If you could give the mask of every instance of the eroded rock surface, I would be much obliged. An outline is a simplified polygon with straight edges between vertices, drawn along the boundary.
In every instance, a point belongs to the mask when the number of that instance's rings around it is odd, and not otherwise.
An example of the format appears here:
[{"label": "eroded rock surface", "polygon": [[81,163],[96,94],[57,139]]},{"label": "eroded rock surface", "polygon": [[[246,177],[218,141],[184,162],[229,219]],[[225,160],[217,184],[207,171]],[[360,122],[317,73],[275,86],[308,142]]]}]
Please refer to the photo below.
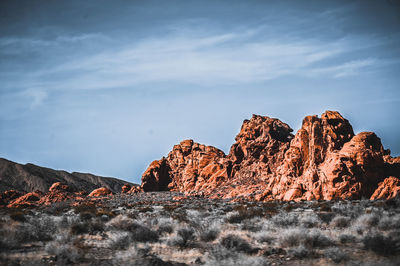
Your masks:
[{"label": "eroded rock surface", "polygon": [[379,138],[373,132],[362,132],[355,135],[349,122],[336,111],[327,111],[320,116],[308,116],[304,118],[301,129],[293,136],[290,126],[277,119],[264,116],[255,115],[249,120],[245,120],[227,156],[217,148],[196,143],[191,140],[186,140],[175,146],[168,156],[152,163],[142,176],[142,190],[147,191],[175,191],[204,194],[212,197],[233,198],[239,197],[257,200],[310,200],[357,199],[372,196],[380,183],[388,176],[400,176],[400,159],[390,157],[390,151],[384,149]]},{"label": "eroded rock surface", "polygon": [[101,188],[96,189],[91,192],[88,196],[91,197],[99,197],[108,196],[113,194],[111,190],[105,187],[101,187]]},{"label": "eroded rock surface", "polygon": [[400,197],[400,182],[399,178],[393,177],[389,177],[379,184],[378,188],[375,191],[371,197],[371,200],[384,199],[392,199],[398,197]]}]

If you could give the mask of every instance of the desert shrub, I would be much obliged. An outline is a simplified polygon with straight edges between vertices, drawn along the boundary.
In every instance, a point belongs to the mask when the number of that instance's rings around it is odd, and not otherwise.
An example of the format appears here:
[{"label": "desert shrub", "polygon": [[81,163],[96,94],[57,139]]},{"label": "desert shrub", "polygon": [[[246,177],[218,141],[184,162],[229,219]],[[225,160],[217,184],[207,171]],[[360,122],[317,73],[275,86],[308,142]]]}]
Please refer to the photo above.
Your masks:
[{"label": "desert shrub", "polygon": [[349,258],[348,254],[343,251],[339,248],[335,247],[329,247],[331,248],[327,248],[324,252],[324,256],[332,260],[333,262],[338,263],[345,261],[347,261]]},{"label": "desert shrub", "polygon": [[341,215],[337,215],[339,216],[334,217],[330,223],[330,226],[337,228],[344,228],[350,225],[351,219],[347,217]]},{"label": "desert shrub", "polygon": [[267,257],[273,255],[284,255],[288,253],[282,248],[276,247],[269,247],[263,250],[262,251],[262,255]]},{"label": "desert shrub", "polygon": [[111,229],[126,231],[133,231],[140,227],[140,225],[132,219],[124,215],[118,215],[107,223],[107,226],[113,228]]},{"label": "desert shrub", "polygon": [[300,244],[305,238],[306,234],[305,231],[298,229],[289,229],[284,231],[283,231],[280,236],[279,241],[280,245],[284,247],[291,247],[300,245]]},{"label": "desert shrub", "polygon": [[352,235],[346,234],[341,234],[340,236],[339,234],[339,239],[340,243],[344,244],[347,243],[355,243],[356,241],[356,237]]},{"label": "desert shrub", "polygon": [[95,214],[90,212],[85,211],[80,213],[79,212],[79,216],[81,220],[85,221],[89,220],[93,217],[94,217]]},{"label": "desert shrub", "polygon": [[127,249],[130,245],[131,241],[131,237],[129,233],[127,232],[113,232],[110,236],[109,241],[109,245],[111,249],[118,249],[116,250]]},{"label": "desert shrub", "polygon": [[99,233],[104,232],[105,228],[105,225],[101,219],[97,218],[92,218],[94,219],[80,221],[78,220],[72,221],[71,227],[70,229],[70,233],[74,235],[86,234],[90,234],[93,235]]},{"label": "desert shrub", "polygon": [[321,233],[319,230],[314,229],[307,232],[299,229],[290,229],[283,232],[279,240],[280,244],[285,247],[289,247],[298,246],[301,244],[307,247],[313,248],[318,247],[325,247],[332,244],[332,241]]},{"label": "desert shrub", "polygon": [[378,215],[374,213],[369,213],[371,214],[364,214],[358,217],[356,221],[355,222],[355,226],[358,226],[365,229],[369,229],[378,225],[380,219]]},{"label": "desert shrub", "polygon": [[294,213],[290,213],[282,212],[276,215],[271,218],[271,221],[277,226],[283,227],[294,226],[298,225],[298,215]]},{"label": "desert shrub", "polygon": [[172,212],[181,207],[183,206],[181,205],[176,204],[178,205],[164,205],[163,208],[166,212]]},{"label": "desert shrub", "polygon": [[329,224],[334,217],[335,217],[335,213],[331,212],[318,212],[317,214],[321,221],[325,223]]},{"label": "desert shrub", "polygon": [[396,214],[398,215],[389,216],[385,216],[381,218],[378,224],[378,228],[385,231],[389,230],[400,229],[400,214]]},{"label": "desert shrub", "polygon": [[38,217],[32,218],[30,216],[29,221],[17,224],[11,228],[8,229],[7,235],[12,238],[18,243],[23,243],[35,241],[48,241],[52,239],[56,228],[55,224],[51,218],[47,217]]},{"label": "desert shrub", "polygon": [[263,225],[262,222],[261,220],[260,222],[260,218],[254,218],[250,219],[247,219],[243,221],[241,225],[241,229],[244,230],[252,232],[257,232],[261,230]]},{"label": "desert shrub", "polygon": [[261,208],[257,206],[239,205],[238,205],[233,208],[234,212],[229,215],[226,219],[227,222],[232,223],[240,223],[244,220],[251,219],[257,217],[263,217],[264,215],[264,210]]},{"label": "desert shrub", "polygon": [[159,237],[158,233],[145,226],[142,226],[138,227],[136,229],[131,231],[132,233],[132,239],[139,242],[157,242],[159,238]]},{"label": "desert shrub", "polygon": [[11,219],[15,221],[24,222],[27,220],[24,213],[22,211],[18,210],[15,210],[13,211],[9,214]]},{"label": "desert shrub", "polygon": [[318,226],[321,222],[320,218],[315,214],[313,213],[304,215],[301,217],[299,222],[301,226],[308,228],[310,228]]},{"label": "desert shrub", "polygon": [[14,236],[14,231],[9,229],[7,226],[5,226],[0,228],[0,250],[3,250],[12,249],[19,246],[17,245],[19,244],[17,240]]},{"label": "desert shrub", "polygon": [[74,210],[76,214],[84,213],[88,213],[95,214],[96,212],[96,207],[93,203],[87,202],[89,203],[83,203],[74,207]]},{"label": "desert shrub", "polygon": [[178,221],[179,222],[184,223],[188,223],[192,222],[190,221],[185,209],[181,208],[179,209],[178,209],[171,214],[171,218]]},{"label": "desert shrub", "polygon": [[332,211],[338,214],[354,219],[364,212],[366,201],[361,204],[355,201],[338,201],[334,203],[332,207]]},{"label": "desert shrub", "polygon": [[160,234],[166,233],[170,234],[172,233],[174,229],[173,225],[169,223],[164,223],[166,224],[160,224],[158,227],[157,233],[158,232]]},{"label": "desert shrub", "polygon": [[264,243],[271,244],[275,238],[269,234],[264,232],[260,232],[262,233],[259,233],[255,235],[255,239],[260,243]]},{"label": "desert shrub", "polygon": [[204,265],[207,266],[224,266],[228,265],[233,266],[266,266],[271,264],[266,258],[260,257],[249,256],[245,254],[229,250],[219,245],[217,245],[212,248],[210,252],[206,255]]},{"label": "desert shrub", "polygon": [[219,236],[220,232],[220,230],[216,228],[211,228],[209,229],[204,229],[199,233],[199,237],[201,241],[208,242],[213,241]]},{"label": "desert shrub", "polygon": [[254,253],[256,250],[253,248],[251,246],[246,240],[236,235],[235,235],[230,234],[223,237],[220,242],[221,245],[226,248],[233,251],[241,252],[249,254]]},{"label": "desert shrub", "polygon": [[293,257],[300,259],[308,257],[310,255],[310,251],[303,245],[299,245],[299,246],[294,247],[287,250],[287,254]]},{"label": "desert shrub", "polygon": [[245,218],[246,220],[246,217],[237,212],[233,212],[235,213],[230,214],[226,219],[227,222],[232,223],[241,223]]},{"label": "desert shrub", "polygon": [[333,242],[333,241],[324,235],[322,233],[320,230],[312,229],[314,230],[309,231],[306,237],[303,241],[305,246],[314,248],[315,247],[326,247],[334,243]]},{"label": "desert shrub", "polygon": [[46,243],[45,249],[48,254],[53,255],[55,256],[55,260],[57,263],[57,265],[64,265],[77,263],[80,260],[81,256],[78,249],[73,245],[71,245],[72,241],[74,240],[64,236],[59,236],[55,239],[57,240],[52,241],[47,244]]},{"label": "desert shrub", "polygon": [[143,207],[139,209],[139,212],[144,213],[149,212],[153,212],[153,208],[151,207]]},{"label": "desert shrub", "polygon": [[53,203],[50,205],[46,207],[45,207],[44,211],[49,214],[58,215],[59,215],[67,210],[70,206],[71,202],[67,201],[60,201],[62,202],[57,202]]},{"label": "desert shrub", "polygon": [[36,240],[43,241],[47,241],[53,239],[54,233],[56,232],[57,228],[53,218],[51,217],[45,216],[41,216],[43,217],[36,217],[29,220],[29,223],[32,225],[36,228]]},{"label": "desert shrub", "polygon": [[91,234],[91,235],[104,232],[105,228],[105,225],[102,220],[98,219],[94,220],[92,220],[89,224],[89,234]]},{"label": "desert shrub", "polygon": [[70,233],[73,235],[77,235],[89,233],[89,223],[87,222],[79,222],[74,224],[73,224],[70,229]]},{"label": "desert shrub", "polygon": [[194,240],[196,239],[195,232],[192,228],[186,227],[183,228],[181,228],[177,231],[177,235],[174,239],[173,237],[172,241],[171,241],[173,245],[178,246],[183,248],[192,245]]},{"label": "desert shrub", "polygon": [[362,240],[365,249],[370,250],[378,254],[383,255],[391,255],[395,254],[400,251],[399,241],[397,241],[390,236],[384,236],[381,234],[375,233],[375,234],[363,236],[365,237]]}]

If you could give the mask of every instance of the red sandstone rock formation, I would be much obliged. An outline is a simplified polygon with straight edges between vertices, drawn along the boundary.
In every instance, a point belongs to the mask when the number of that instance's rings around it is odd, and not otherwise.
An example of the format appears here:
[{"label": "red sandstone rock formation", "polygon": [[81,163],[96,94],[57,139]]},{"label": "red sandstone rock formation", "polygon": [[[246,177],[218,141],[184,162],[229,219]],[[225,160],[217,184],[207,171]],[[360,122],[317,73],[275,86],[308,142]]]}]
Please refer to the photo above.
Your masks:
[{"label": "red sandstone rock formation", "polygon": [[128,193],[130,190],[131,189],[131,185],[129,184],[124,184],[121,189],[121,193]]},{"label": "red sandstone rock formation", "polygon": [[0,206],[7,206],[11,201],[20,197],[24,195],[23,193],[15,190],[10,190],[2,193],[0,193]]},{"label": "red sandstone rock formation", "polygon": [[191,140],[184,140],[179,144],[174,146],[172,151],[168,154],[167,158],[152,162],[142,177],[142,189],[145,191],[163,191],[167,190],[178,191],[199,191],[216,187],[228,179],[230,168],[223,152],[216,148],[195,143]]},{"label": "red sandstone rock formation", "polygon": [[108,196],[113,194],[112,191],[105,187],[101,187],[101,188],[96,189],[91,192],[88,196],[91,197],[97,197]]},{"label": "red sandstone rock formation", "polygon": [[400,197],[400,182],[399,178],[393,177],[389,177],[379,184],[379,186],[375,191],[371,197],[371,200],[384,199],[392,199],[398,197]]},{"label": "red sandstone rock formation", "polygon": [[57,182],[53,184],[52,184],[50,188],[49,187],[49,192],[55,193],[59,192],[57,193],[68,192],[72,192],[72,189],[67,185],[61,183],[61,182]]},{"label": "red sandstone rock formation", "polygon": [[302,127],[293,137],[291,127],[277,119],[255,115],[249,120],[245,120],[228,156],[216,148],[195,143],[191,140],[186,140],[175,146],[168,156],[152,163],[142,176],[142,190],[147,191],[157,191],[170,190],[191,193],[204,193],[209,196],[230,198],[241,197],[258,200],[303,200],[322,199],[326,200],[339,199],[358,199],[362,197],[371,197],[380,182],[389,176],[400,176],[400,159],[390,157],[390,151],[384,149],[379,138],[372,132],[363,132],[355,135],[349,122],[337,112],[327,111],[319,118],[315,116],[307,116],[303,121]]},{"label": "red sandstone rock formation", "polygon": [[43,193],[39,191],[34,191],[36,192],[31,192],[19,197],[12,201],[7,205],[8,208],[27,207],[31,207],[36,206],[36,204],[44,194]]},{"label": "red sandstone rock formation", "polygon": [[140,192],[144,192],[143,191],[140,186],[134,186],[136,185],[132,186],[128,192],[126,193],[131,194],[135,194]]}]

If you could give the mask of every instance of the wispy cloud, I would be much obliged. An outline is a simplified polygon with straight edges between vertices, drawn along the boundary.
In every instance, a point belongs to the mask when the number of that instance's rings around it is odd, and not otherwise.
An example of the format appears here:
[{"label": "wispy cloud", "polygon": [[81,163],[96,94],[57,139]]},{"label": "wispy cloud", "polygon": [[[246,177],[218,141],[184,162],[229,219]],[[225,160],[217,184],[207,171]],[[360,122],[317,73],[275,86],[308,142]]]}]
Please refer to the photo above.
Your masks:
[{"label": "wispy cloud", "polygon": [[[154,82],[176,82],[193,84],[210,85],[256,83],[291,75],[309,77],[343,78],[351,75],[355,75],[366,67],[376,64],[379,59],[365,58],[349,61],[337,60],[337,64],[326,62],[354,49],[353,40],[343,39],[328,43],[314,40],[262,39],[254,38],[263,32],[251,30],[239,32],[232,32],[209,35],[197,35],[192,33],[188,35],[173,33],[158,37],[144,39],[117,49],[106,49],[93,56],[81,56],[77,59],[71,60],[45,71],[39,71],[37,77],[47,80],[54,74],[63,74],[63,83],[58,78],[57,83],[64,88],[91,89],[113,87],[133,86],[139,84],[150,84]],[[78,39],[82,41],[86,37],[67,37],[72,40]]]}]

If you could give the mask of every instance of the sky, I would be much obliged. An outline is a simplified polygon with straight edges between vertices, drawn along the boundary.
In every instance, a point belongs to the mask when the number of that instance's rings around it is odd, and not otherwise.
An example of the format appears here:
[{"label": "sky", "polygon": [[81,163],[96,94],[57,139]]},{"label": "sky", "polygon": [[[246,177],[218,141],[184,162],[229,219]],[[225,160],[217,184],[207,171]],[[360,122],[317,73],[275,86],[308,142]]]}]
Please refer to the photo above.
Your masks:
[{"label": "sky", "polygon": [[150,162],[167,155],[174,145],[185,139],[217,147],[227,153],[244,120],[256,114],[279,118],[297,131],[306,115],[321,114],[326,110],[337,110],[352,123],[355,132],[374,131],[380,137],[385,148],[390,148],[394,157],[400,155],[400,0],[355,1],[230,1],[153,0],[139,1],[117,0],[58,1],[2,0],[0,4],[0,157],[21,163],[33,163],[45,167],[111,176],[138,183],[142,174]]}]

